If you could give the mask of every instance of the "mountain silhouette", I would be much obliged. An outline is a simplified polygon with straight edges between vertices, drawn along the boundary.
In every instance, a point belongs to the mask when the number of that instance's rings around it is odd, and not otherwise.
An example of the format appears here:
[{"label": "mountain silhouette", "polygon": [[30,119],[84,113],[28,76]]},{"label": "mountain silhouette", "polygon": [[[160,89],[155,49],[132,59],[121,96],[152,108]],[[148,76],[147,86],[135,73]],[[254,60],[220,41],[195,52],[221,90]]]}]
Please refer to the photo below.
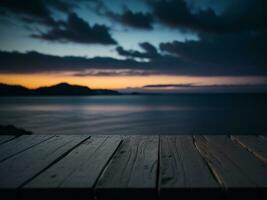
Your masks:
[{"label": "mountain silhouette", "polygon": [[35,89],[29,89],[25,87],[17,85],[12,85],[4,84],[0,83],[0,96],[77,96],[98,95],[119,95],[120,93],[116,91],[112,90],[102,89],[89,89],[91,88],[85,86],[73,85],[66,83],[60,83],[56,85],[46,87],[42,87]]}]

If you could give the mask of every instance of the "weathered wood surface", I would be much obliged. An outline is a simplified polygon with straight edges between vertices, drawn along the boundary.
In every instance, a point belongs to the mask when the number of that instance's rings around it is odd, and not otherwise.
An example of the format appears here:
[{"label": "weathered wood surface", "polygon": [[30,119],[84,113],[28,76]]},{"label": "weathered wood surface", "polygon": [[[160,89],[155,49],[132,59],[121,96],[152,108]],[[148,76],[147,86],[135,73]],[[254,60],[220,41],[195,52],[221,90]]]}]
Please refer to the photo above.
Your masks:
[{"label": "weathered wood surface", "polygon": [[266,159],[267,141],[264,136],[150,136],[63,136],[35,136],[21,136],[8,140],[0,145],[0,184],[0,198],[9,199],[47,199],[51,198],[68,199],[178,199],[195,199],[199,198],[212,199],[240,199],[263,200],[267,199],[267,166]]},{"label": "weathered wood surface", "polygon": [[236,135],[231,137],[232,139],[241,145],[245,148],[247,149],[261,160],[267,164],[267,140],[263,139],[262,137],[250,136],[244,136]]},{"label": "weathered wood surface", "polygon": [[3,143],[0,147],[0,162],[8,158],[26,150],[54,136],[42,135],[43,136],[35,135],[24,135],[26,136],[21,136],[4,144]]},{"label": "weathered wood surface", "polygon": [[0,135],[0,145],[11,140],[15,138],[17,136],[9,135]]},{"label": "weathered wood surface", "polygon": [[232,142],[227,136],[205,136],[207,137],[200,136],[196,136],[196,143],[200,150],[203,156],[207,159],[221,183],[228,187],[254,187],[258,186],[265,187],[267,186],[267,170],[266,165],[259,160],[245,149],[240,147]]},{"label": "weathered wood surface", "polygon": [[151,197],[149,198],[157,197],[157,188],[156,190],[157,182],[158,156],[159,137],[157,136],[130,136],[126,137],[104,172],[100,178],[96,186],[97,191],[99,199],[107,199],[111,198],[118,199],[135,199],[140,198]]},{"label": "weathered wood surface", "polygon": [[[92,136],[91,138],[85,141],[79,145],[76,149],[71,152],[66,156],[30,182],[24,186],[23,198],[27,199],[32,198],[32,199],[37,198],[41,195],[43,199],[52,198],[55,196],[55,192],[61,194],[56,196],[66,199],[67,196],[70,199],[77,199],[77,197],[84,198],[89,198],[93,199],[93,192],[92,190],[95,183],[101,172],[110,158],[117,148],[121,141],[121,136]],[[44,188],[50,189],[50,193],[42,192]],[[66,188],[72,192],[68,193],[66,192]],[[63,189],[63,192],[59,191]]]},{"label": "weathered wood surface", "polygon": [[38,145],[31,148],[4,161],[0,163],[0,188],[17,188],[23,185],[24,183],[32,178],[43,170],[55,161],[61,156],[65,153],[73,148],[89,136],[55,136]]},{"label": "weathered wood surface", "polygon": [[[192,198],[203,198],[207,199],[209,192],[203,193],[201,197],[199,191],[198,193],[199,188],[209,188],[209,190],[220,191],[220,186],[213,176],[204,160],[201,156],[198,151],[195,147],[191,136],[167,136],[161,138],[160,145],[160,168],[159,181],[160,195],[161,199],[169,199],[175,195],[183,194],[183,198],[187,199]],[[213,194],[210,198],[214,198]],[[192,192],[193,189],[196,192]]]},{"label": "weathered wood surface", "polygon": [[[245,197],[249,199],[254,199],[252,198],[260,199],[263,192],[266,193],[267,181],[267,165],[262,162],[253,155],[239,145],[231,141],[229,137],[225,136],[196,136],[195,138],[197,146],[200,152],[209,164],[214,174],[217,178],[220,184],[222,184],[225,188],[225,190],[229,190],[226,195],[230,198],[232,198],[241,194]],[[239,188],[249,188],[249,190],[240,191]]]}]

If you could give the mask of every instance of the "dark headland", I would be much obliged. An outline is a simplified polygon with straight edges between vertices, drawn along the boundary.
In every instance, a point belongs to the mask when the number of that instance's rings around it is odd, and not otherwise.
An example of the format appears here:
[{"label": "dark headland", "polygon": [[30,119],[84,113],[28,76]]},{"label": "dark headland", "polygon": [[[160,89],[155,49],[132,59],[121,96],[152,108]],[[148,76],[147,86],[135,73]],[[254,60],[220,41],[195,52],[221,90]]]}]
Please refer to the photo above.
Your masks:
[{"label": "dark headland", "polygon": [[35,89],[29,89],[25,87],[17,85],[9,85],[0,83],[0,96],[80,96],[101,95],[120,95],[121,93],[117,92],[119,91],[104,89],[89,89],[91,88],[85,86],[73,85],[66,83],[59,83],[59,84],[47,87],[42,87]]}]

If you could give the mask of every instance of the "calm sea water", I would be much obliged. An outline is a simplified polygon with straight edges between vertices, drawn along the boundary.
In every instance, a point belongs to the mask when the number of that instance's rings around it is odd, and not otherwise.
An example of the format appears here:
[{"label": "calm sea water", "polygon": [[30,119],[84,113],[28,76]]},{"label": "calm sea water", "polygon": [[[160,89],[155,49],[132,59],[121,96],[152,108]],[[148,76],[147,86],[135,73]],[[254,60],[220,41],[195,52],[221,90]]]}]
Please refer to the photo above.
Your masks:
[{"label": "calm sea water", "polygon": [[156,134],[261,134],[267,134],[267,95],[261,94],[193,94],[188,95],[147,95],[103,96],[81,97],[8,97],[0,98],[0,124],[3,125],[11,124],[32,131],[36,134],[139,134],[143,135]]}]

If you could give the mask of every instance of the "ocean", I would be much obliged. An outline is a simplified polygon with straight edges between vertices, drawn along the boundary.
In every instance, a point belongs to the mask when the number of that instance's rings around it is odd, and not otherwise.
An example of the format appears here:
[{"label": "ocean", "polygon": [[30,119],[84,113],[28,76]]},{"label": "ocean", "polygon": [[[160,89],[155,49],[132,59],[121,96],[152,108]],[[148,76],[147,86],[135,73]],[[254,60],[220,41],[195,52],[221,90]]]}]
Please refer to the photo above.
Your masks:
[{"label": "ocean", "polygon": [[35,134],[87,134],[98,135],[96,134],[145,135],[206,134],[267,134],[267,94],[178,94],[174,95],[135,95],[101,96],[53,97],[0,97],[0,125],[5,125],[12,124],[17,127],[32,131]]}]

